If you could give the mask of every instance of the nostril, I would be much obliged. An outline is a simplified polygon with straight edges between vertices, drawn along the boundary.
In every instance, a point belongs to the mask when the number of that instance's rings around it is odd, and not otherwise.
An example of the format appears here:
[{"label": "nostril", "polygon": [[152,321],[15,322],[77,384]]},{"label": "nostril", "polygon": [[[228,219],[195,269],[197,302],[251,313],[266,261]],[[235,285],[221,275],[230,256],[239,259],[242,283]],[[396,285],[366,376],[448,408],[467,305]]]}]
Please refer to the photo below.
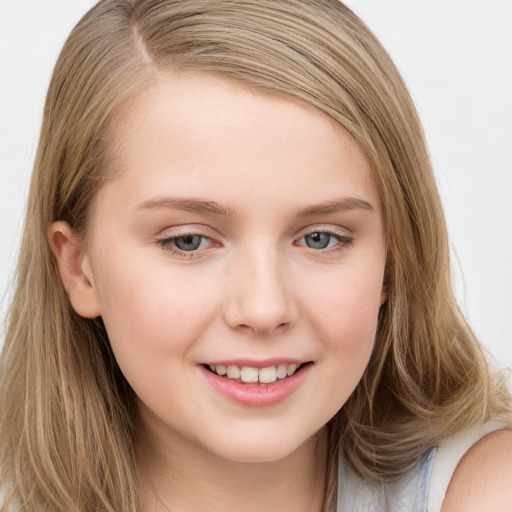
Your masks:
[{"label": "nostril", "polygon": [[254,328],[247,324],[241,324],[236,326],[236,328],[240,331],[250,333],[250,332],[254,332],[255,330]]}]

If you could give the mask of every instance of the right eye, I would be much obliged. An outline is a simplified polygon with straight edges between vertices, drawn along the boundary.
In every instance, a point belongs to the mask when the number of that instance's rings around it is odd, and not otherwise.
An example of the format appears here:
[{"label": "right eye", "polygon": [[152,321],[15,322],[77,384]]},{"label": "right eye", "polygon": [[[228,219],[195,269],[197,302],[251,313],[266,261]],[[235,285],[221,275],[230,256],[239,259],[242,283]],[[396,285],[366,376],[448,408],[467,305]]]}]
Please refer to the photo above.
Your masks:
[{"label": "right eye", "polygon": [[205,249],[211,245],[212,241],[206,236],[194,233],[189,233],[178,236],[170,236],[159,239],[157,243],[165,249],[175,254],[182,256],[192,255]]},{"label": "right eye", "polygon": [[202,248],[207,244],[209,240],[205,237],[201,235],[193,234],[189,234],[171,239],[174,246],[183,251],[189,252],[198,250]]}]

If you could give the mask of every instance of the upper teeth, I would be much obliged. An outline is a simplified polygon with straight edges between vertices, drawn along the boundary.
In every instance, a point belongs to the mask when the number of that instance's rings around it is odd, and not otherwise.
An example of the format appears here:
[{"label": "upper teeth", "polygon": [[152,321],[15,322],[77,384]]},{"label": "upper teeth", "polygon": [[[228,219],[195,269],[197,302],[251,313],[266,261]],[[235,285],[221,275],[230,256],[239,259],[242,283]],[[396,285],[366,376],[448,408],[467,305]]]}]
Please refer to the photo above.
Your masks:
[{"label": "upper teeth", "polygon": [[247,367],[249,366],[240,367],[236,365],[230,365],[226,366],[222,365],[209,365],[209,367],[212,371],[221,376],[226,376],[231,379],[239,379],[243,382],[248,383],[273,383],[278,379],[282,379],[287,377],[293,375],[299,366],[298,364],[286,364],[284,363],[277,366],[271,366],[263,368]]}]

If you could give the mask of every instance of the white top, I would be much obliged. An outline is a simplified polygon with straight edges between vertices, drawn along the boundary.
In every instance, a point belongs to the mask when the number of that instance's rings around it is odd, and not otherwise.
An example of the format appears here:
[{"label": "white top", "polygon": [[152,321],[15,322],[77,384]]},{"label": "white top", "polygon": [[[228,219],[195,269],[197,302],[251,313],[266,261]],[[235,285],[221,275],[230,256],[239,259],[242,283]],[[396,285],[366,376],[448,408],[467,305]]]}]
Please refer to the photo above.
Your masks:
[{"label": "white top", "polygon": [[428,512],[439,512],[441,508],[447,489],[453,474],[459,462],[467,451],[477,442],[486,435],[494,431],[502,429],[503,425],[497,422],[490,422],[482,426],[476,427],[464,432],[459,433],[448,439],[441,442],[437,448],[433,463],[430,481],[430,486],[428,496]]},{"label": "white top", "polygon": [[393,482],[378,484],[373,484],[366,481],[354,471],[344,456],[340,453],[338,496],[337,512],[440,512],[447,488],[458,464],[466,452],[478,441],[491,432],[502,429],[503,425],[498,422],[490,422],[459,433],[442,441],[437,448],[432,449],[421,463]]}]

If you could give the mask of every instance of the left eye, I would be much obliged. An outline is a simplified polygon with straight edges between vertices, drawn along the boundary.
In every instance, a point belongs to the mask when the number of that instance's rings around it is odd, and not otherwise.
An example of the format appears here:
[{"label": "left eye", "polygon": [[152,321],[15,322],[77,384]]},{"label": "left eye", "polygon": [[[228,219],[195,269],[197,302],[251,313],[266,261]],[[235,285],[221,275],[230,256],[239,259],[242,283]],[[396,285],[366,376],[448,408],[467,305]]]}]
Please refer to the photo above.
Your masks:
[{"label": "left eye", "polygon": [[329,248],[334,246],[340,242],[341,237],[330,233],[324,232],[313,232],[304,236],[299,240],[302,242],[301,245],[305,245],[313,249],[324,249]]},{"label": "left eye", "polygon": [[187,252],[191,252],[199,250],[204,248],[211,242],[208,238],[204,236],[196,234],[189,234],[181,236],[165,239],[161,241],[161,245],[172,245],[181,251]]}]

